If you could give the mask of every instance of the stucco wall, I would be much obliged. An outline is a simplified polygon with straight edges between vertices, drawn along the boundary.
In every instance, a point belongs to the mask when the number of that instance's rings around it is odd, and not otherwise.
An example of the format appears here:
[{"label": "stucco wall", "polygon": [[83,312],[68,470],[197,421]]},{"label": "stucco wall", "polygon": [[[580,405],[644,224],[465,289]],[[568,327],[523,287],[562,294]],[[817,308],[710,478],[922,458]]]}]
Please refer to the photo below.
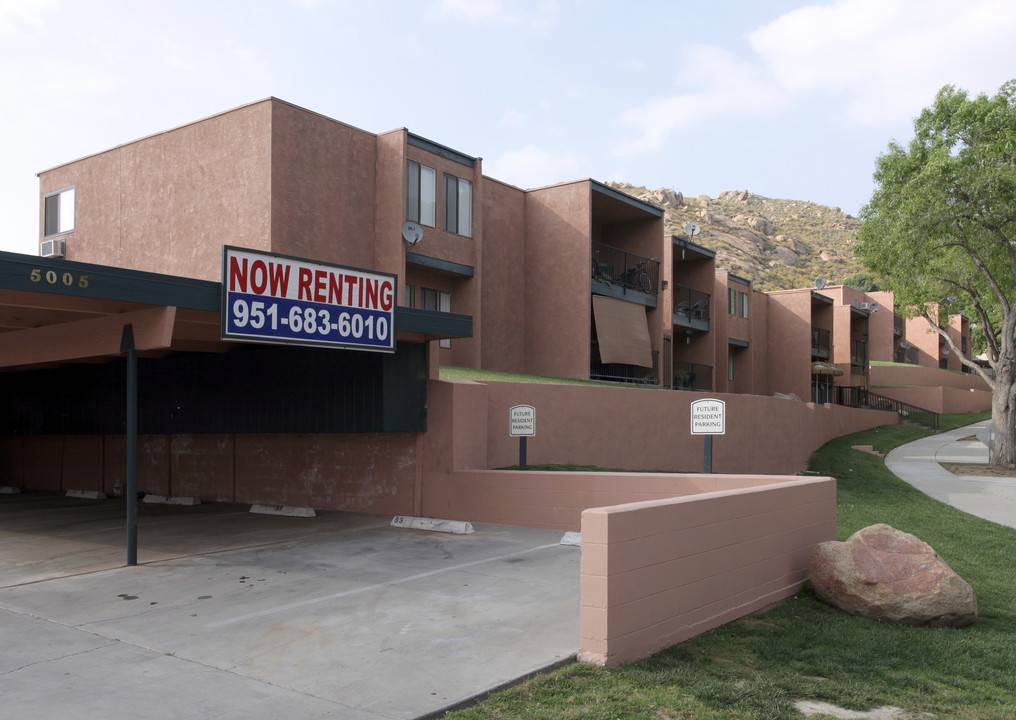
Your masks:
[{"label": "stucco wall", "polygon": [[591,292],[591,213],[589,180],[528,191],[525,205],[526,249],[525,263],[526,285],[525,303],[516,310],[526,315],[526,373],[588,379],[590,370]]},{"label": "stucco wall", "polygon": [[221,244],[229,244],[260,249],[269,248],[271,212],[271,101],[258,102],[55,168],[40,175],[41,195],[75,184],[75,230],[67,236],[67,259],[212,280],[221,276]]},{"label": "stucco wall", "polygon": [[[429,385],[429,430],[424,441],[423,514],[463,520],[577,529],[582,511],[593,506],[716,489],[686,475],[511,472],[492,469],[517,465],[519,458],[519,440],[509,436],[508,417],[511,406],[528,403],[536,408],[536,436],[527,440],[527,463],[569,463],[619,469],[700,472],[703,467],[703,437],[690,435],[690,403],[704,394],[663,390],[528,384],[431,381]],[[805,469],[808,457],[828,439],[897,421],[896,414],[832,406],[817,406],[779,398],[713,394],[727,402],[727,435],[714,437],[713,471],[719,475],[732,473],[790,475]]]},{"label": "stucco wall", "polygon": [[987,391],[987,383],[977,373],[962,373],[915,365],[896,364],[892,365],[875,365],[871,367],[872,391],[885,394],[878,386],[899,386],[946,387]]},{"label": "stucco wall", "polygon": [[483,248],[481,269],[483,278],[481,307],[483,322],[479,330],[482,353],[480,364],[486,369],[504,372],[523,372],[526,358],[526,325],[530,319],[525,310],[528,296],[527,292],[526,251],[524,219],[525,194],[520,190],[485,177],[482,202],[484,210],[484,233],[488,240]]},{"label": "stucco wall", "polygon": [[768,392],[792,393],[806,400],[811,397],[810,377],[811,351],[811,331],[813,324],[812,311],[811,290],[769,293],[768,309],[769,313],[766,354],[768,383]]},{"label": "stucco wall", "polygon": [[978,412],[990,409],[992,397],[990,391],[945,387],[927,387],[923,388],[880,388],[873,390],[873,392],[928,410],[939,413],[967,413]]},{"label": "stucco wall", "polygon": [[640,659],[794,594],[806,578],[810,550],[816,543],[836,538],[836,486],[834,478],[810,478],[657,501],[591,509],[582,514],[581,609],[581,659],[603,665],[615,665]]},{"label": "stucco wall", "polygon": [[[441,381],[429,383],[431,435],[440,435],[439,419],[451,412],[458,446],[473,448],[460,463],[457,455],[454,469],[489,469],[517,464],[519,439],[509,437],[508,418],[511,406],[525,403],[536,407],[536,436],[528,441],[528,463],[570,463],[637,470],[698,471],[702,469],[703,437],[690,435],[690,402],[705,397],[703,393],[654,389],[506,383],[468,384]],[[833,437],[897,421],[894,414],[834,406],[821,406],[773,397],[711,393],[727,402],[726,435],[714,437],[713,470],[719,473],[793,474],[804,469],[811,453]],[[466,410],[461,403],[466,391],[476,399]],[[466,423],[454,413],[466,413]],[[458,394],[460,405],[450,402]],[[464,439],[475,434],[475,442]]]}]

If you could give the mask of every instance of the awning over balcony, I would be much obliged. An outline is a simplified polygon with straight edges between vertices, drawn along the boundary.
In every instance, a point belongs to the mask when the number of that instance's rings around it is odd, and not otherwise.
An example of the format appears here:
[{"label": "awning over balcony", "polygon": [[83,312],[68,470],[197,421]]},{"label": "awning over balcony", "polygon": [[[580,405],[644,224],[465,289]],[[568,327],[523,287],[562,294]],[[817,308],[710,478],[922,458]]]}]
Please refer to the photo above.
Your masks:
[{"label": "awning over balcony", "polygon": [[601,361],[606,364],[615,363],[634,365],[649,368],[653,367],[652,353],[646,309],[641,305],[594,294],[593,299],[594,317]]}]

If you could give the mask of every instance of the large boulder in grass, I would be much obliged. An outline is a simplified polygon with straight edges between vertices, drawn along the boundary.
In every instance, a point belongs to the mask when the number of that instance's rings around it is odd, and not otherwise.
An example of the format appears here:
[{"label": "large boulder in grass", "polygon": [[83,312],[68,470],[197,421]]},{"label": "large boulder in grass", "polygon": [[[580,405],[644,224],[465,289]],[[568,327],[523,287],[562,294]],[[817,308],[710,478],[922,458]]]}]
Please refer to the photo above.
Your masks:
[{"label": "large boulder in grass", "polygon": [[913,626],[960,627],[973,623],[979,617],[976,596],[970,585],[957,575],[931,547],[914,536],[880,523],[858,531],[845,542],[823,542],[813,549],[809,564],[809,575],[817,595],[822,600],[849,613],[887,622]]}]

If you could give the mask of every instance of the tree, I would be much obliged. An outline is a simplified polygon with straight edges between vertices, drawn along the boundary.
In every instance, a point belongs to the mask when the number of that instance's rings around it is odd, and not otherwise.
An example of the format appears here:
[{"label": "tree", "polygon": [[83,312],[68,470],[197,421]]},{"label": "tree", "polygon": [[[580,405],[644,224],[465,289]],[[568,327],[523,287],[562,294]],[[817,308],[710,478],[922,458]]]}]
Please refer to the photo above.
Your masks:
[{"label": "tree", "polygon": [[992,98],[982,94],[974,98],[950,85],[942,88],[931,105],[914,122],[915,135],[907,147],[893,141],[876,163],[875,192],[861,213],[862,223],[855,252],[868,269],[882,277],[895,296],[897,307],[910,316],[923,315],[938,329],[938,317],[965,311],[984,333],[989,365],[996,371],[993,378],[963,356],[945,331],[938,330],[964,364],[982,375],[992,391],[992,413],[997,430],[992,463],[1016,468],[1016,80],[1010,80]]},{"label": "tree", "polygon": [[844,279],[842,284],[862,292],[868,292],[879,291],[882,289],[873,275],[861,272],[862,273],[856,273]]}]

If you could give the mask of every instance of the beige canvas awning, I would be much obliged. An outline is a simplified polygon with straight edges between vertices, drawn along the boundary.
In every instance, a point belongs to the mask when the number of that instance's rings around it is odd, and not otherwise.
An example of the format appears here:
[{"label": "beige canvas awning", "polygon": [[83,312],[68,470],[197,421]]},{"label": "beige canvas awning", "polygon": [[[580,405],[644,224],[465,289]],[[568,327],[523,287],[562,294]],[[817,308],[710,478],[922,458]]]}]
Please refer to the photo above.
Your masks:
[{"label": "beige canvas awning", "polygon": [[812,366],[812,375],[823,375],[840,376],[844,375],[844,371],[838,366],[831,364],[818,362],[814,362]]},{"label": "beige canvas awning", "polygon": [[618,363],[653,368],[651,344],[646,309],[641,305],[598,295],[593,295],[594,317],[601,361],[607,364]]}]

